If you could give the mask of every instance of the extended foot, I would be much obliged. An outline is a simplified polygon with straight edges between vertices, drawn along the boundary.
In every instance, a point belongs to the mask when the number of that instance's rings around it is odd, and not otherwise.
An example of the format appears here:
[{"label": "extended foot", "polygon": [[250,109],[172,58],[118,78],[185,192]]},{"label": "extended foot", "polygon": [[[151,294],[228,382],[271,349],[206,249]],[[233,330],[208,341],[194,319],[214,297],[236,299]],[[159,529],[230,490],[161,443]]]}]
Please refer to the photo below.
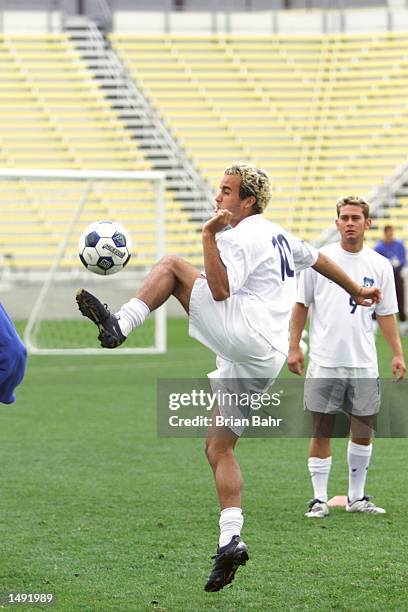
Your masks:
[{"label": "extended foot", "polygon": [[215,559],[213,568],[205,586],[205,591],[210,592],[218,591],[233,581],[236,571],[240,565],[245,565],[247,560],[249,559],[247,547],[238,535],[234,535],[228,544],[218,549],[216,554],[211,559]]},{"label": "extended foot", "polygon": [[348,512],[359,512],[373,514],[385,514],[386,510],[382,508],[377,506],[369,500],[372,499],[368,496],[364,496],[361,500],[356,500],[353,502],[347,501],[346,510]]},{"label": "extended foot", "polygon": [[76,296],[76,300],[81,313],[97,325],[99,332],[98,338],[103,348],[115,348],[122,344],[127,339],[122,333],[119,326],[118,320],[115,316],[111,314],[106,305],[102,304],[96,297],[84,289],[78,289]]},{"label": "extended foot", "polygon": [[310,518],[323,518],[329,514],[329,509],[327,503],[316,498],[309,502],[309,510],[305,513],[305,517]]}]

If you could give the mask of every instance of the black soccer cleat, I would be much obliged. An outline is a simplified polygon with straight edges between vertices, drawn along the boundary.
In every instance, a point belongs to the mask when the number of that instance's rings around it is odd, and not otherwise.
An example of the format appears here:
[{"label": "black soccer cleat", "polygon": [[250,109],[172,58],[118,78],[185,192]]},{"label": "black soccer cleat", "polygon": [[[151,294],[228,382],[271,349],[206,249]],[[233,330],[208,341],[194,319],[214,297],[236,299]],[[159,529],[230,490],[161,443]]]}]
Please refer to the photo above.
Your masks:
[{"label": "black soccer cleat", "polygon": [[237,570],[240,565],[245,565],[247,560],[249,559],[247,547],[238,535],[234,535],[228,544],[218,549],[216,554],[211,559],[215,559],[213,568],[204,589],[208,592],[215,592],[220,590],[233,581]]},{"label": "black soccer cleat", "polygon": [[126,336],[123,335],[120,329],[117,318],[111,314],[106,305],[102,304],[97,298],[87,291],[79,288],[76,294],[76,299],[80,312],[86,317],[96,324],[100,331],[98,338],[102,347],[111,349],[119,346],[126,340]]}]

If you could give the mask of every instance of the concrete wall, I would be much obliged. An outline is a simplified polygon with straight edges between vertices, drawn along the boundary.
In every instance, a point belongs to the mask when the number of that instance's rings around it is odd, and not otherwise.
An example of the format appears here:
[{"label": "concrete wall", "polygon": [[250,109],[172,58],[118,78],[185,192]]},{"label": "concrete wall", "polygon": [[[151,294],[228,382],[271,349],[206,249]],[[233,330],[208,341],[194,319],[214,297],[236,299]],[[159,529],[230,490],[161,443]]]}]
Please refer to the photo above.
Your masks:
[{"label": "concrete wall", "polygon": [[[289,3],[291,8],[302,8],[306,9],[317,8],[328,8],[382,6],[388,5],[386,0],[254,0],[181,0],[183,10],[192,11],[196,10],[239,11],[273,10],[283,8]],[[50,10],[57,9],[70,14],[76,13],[80,4],[79,0],[0,0],[0,10]],[[102,0],[110,10],[130,10],[134,11],[143,10],[171,10],[175,8],[176,0]],[[80,0],[86,13],[92,13],[94,9],[100,5],[101,0]],[[405,0],[388,0],[388,4],[394,2],[405,3]]]},{"label": "concrete wall", "polygon": [[51,11],[56,10],[61,12],[74,13],[77,11],[78,4],[78,0],[0,0],[0,11],[8,10],[9,11]]},{"label": "concrete wall", "polygon": [[[114,31],[125,33],[159,33],[163,32],[208,34],[216,32],[249,33],[279,33],[286,34],[309,33],[314,34],[346,31],[357,33],[408,29],[408,15],[407,0],[388,0],[388,4],[375,8],[359,8],[320,10],[265,10],[264,7],[280,9],[284,0],[232,0],[222,3],[216,0],[205,3],[200,0],[186,0],[185,6],[191,10],[182,11],[160,10],[163,6],[172,7],[172,0],[140,0],[110,0],[110,7],[114,9],[112,14]],[[78,0],[40,0],[35,3],[29,0],[0,0],[0,30],[9,33],[59,32],[63,27],[64,15],[74,14],[78,7]],[[87,12],[94,18],[100,17],[100,22],[106,22],[106,16],[109,12],[109,5],[103,0],[108,8],[108,13],[99,10],[101,0],[83,0]],[[315,5],[312,0],[294,0],[295,5]],[[337,6],[338,2],[321,1],[332,7]],[[350,4],[355,0],[340,0],[343,6]],[[257,10],[244,11],[245,6],[251,6]]]},{"label": "concrete wall", "polygon": [[216,32],[249,33],[311,34],[345,32],[361,33],[408,29],[408,8],[376,8],[320,11],[322,10],[305,11],[301,10],[286,11],[226,12],[173,12],[165,13],[153,11],[115,11],[113,17],[113,30],[122,33],[141,33],[164,32],[192,34],[207,34]]},{"label": "concrete wall", "polygon": [[29,11],[7,10],[0,13],[0,31],[7,33],[37,33],[60,32],[62,29],[62,13],[58,11]]}]

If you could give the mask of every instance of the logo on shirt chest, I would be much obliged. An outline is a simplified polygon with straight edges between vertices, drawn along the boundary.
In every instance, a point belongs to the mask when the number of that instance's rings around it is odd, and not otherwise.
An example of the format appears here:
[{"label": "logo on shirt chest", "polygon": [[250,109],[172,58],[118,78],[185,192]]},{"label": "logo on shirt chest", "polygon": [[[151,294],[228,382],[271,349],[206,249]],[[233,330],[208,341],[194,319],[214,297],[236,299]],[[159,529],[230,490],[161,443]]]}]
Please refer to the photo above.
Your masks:
[{"label": "logo on shirt chest", "polygon": [[366,287],[370,287],[374,286],[374,279],[368,277],[364,277],[363,280],[363,286]]}]

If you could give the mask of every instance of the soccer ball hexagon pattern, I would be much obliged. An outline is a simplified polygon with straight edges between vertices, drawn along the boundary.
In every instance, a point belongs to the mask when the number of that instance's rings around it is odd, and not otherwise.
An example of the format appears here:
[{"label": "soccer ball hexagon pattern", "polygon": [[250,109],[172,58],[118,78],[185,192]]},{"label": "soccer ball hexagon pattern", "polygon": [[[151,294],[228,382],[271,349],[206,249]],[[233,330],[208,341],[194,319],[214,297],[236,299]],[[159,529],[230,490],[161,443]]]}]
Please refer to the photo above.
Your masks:
[{"label": "soccer ball hexagon pattern", "polygon": [[87,269],[97,274],[104,275],[111,275],[117,273],[125,267],[131,256],[131,240],[129,235],[125,228],[120,224],[116,222],[106,221],[100,221],[90,224],[84,231],[79,240],[78,248],[80,260]]}]

